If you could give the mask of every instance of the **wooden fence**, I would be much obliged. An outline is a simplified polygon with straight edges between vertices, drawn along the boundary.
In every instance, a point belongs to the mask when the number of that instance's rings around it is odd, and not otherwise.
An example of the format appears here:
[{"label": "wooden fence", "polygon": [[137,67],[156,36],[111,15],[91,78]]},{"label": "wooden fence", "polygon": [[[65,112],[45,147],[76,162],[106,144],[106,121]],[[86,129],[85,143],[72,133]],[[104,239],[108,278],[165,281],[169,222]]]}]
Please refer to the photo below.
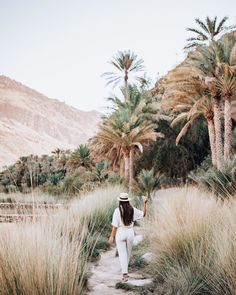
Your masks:
[{"label": "wooden fence", "polygon": [[37,221],[43,217],[44,216],[50,215],[56,213],[54,212],[61,208],[64,206],[61,204],[48,204],[34,203],[36,204],[30,203],[0,203],[0,223],[27,222]]}]

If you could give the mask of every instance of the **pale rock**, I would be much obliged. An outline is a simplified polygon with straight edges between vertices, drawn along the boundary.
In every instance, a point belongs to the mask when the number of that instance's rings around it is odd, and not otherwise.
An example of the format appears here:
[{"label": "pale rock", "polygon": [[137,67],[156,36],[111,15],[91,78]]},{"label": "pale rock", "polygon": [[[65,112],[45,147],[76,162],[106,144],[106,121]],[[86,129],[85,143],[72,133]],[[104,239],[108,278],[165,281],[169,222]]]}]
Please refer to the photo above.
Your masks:
[{"label": "pale rock", "polygon": [[153,280],[152,282],[152,279],[146,278],[148,279],[132,280],[128,280],[127,284],[135,287],[144,287],[149,285],[152,284]]},{"label": "pale rock", "polygon": [[133,245],[136,246],[141,242],[142,242],[143,238],[143,235],[135,235],[135,236],[134,240]]},{"label": "pale rock", "polygon": [[152,260],[153,262],[154,256],[154,254],[150,252],[146,252],[148,253],[143,254],[141,258],[145,261],[143,262],[150,263]]}]

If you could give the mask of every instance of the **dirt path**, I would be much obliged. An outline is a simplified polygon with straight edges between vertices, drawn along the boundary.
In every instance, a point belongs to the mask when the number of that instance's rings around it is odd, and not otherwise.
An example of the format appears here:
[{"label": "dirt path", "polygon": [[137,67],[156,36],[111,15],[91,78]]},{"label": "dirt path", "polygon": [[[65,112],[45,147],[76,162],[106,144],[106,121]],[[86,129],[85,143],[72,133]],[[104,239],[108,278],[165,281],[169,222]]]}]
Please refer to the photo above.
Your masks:
[{"label": "dirt path", "polygon": [[[119,257],[116,256],[116,248],[114,247],[110,250],[102,253],[101,258],[96,265],[93,265],[92,270],[92,275],[89,280],[88,285],[90,291],[86,294],[91,295],[114,295],[118,294],[119,295],[123,294],[130,295],[134,295],[134,293],[130,291],[127,292],[121,289],[116,289],[115,287],[117,283],[121,281],[121,277],[122,277],[120,268]],[[134,281],[138,283],[140,275],[135,273],[130,274],[130,278],[129,283]],[[135,235],[135,240],[134,244],[138,244],[142,239],[142,235]]]},{"label": "dirt path", "polygon": [[120,269],[119,258],[114,256],[116,251],[114,247],[112,249],[102,254],[97,266],[93,266],[92,271],[92,275],[89,280],[88,286],[91,291],[88,292],[88,295],[104,295],[127,294],[134,294],[131,292],[128,293],[124,291],[119,289],[115,289],[115,284],[121,280],[121,273]]},{"label": "dirt path", "polygon": [[[93,265],[91,270],[92,274],[88,282],[88,286],[90,291],[86,294],[91,295],[119,295],[123,294],[130,295],[136,294],[130,291],[127,292],[121,289],[116,289],[115,287],[117,283],[121,281],[121,271],[120,267],[119,258],[115,256],[116,250],[117,249],[113,248],[106,252],[102,253],[101,258],[96,265]],[[187,188],[172,188],[168,189],[159,190],[155,196],[158,200],[169,196],[182,194]],[[138,286],[142,286],[145,284],[149,284],[153,281],[149,278],[145,279],[140,278],[140,274],[132,273],[128,282],[130,284]],[[135,230],[136,234],[135,239],[135,245],[142,240],[142,227],[136,227]]]}]

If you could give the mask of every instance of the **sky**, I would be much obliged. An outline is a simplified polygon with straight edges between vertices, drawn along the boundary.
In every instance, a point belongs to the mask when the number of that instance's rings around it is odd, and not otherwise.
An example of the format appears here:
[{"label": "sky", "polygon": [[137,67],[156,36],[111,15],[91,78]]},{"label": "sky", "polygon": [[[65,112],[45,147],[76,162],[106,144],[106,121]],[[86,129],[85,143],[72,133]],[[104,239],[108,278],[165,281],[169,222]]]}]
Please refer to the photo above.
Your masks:
[{"label": "sky", "polygon": [[159,78],[182,61],[185,55],[183,48],[189,35],[185,28],[190,27],[196,27],[193,20],[197,17],[204,20],[206,16],[229,17],[228,25],[236,23],[236,0],[199,0],[195,1],[185,0],[74,0],[0,0],[0,73],[18,81],[42,93],[51,98],[56,98],[81,110],[97,110],[103,112],[107,103],[105,99],[115,93],[119,95],[118,90],[106,85],[105,79],[100,75],[105,72],[114,70],[108,62],[119,50],[131,50],[144,60],[145,70],[154,83]]}]

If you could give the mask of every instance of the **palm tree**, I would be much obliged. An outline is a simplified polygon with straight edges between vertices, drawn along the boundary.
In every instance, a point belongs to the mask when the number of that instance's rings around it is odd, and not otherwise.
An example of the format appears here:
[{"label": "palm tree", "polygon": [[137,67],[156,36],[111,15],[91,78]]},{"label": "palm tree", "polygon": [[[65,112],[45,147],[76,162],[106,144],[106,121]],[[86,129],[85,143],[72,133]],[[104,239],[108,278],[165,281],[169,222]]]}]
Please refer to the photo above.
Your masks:
[{"label": "palm tree", "polygon": [[148,198],[150,198],[152,193],[157,189],[160,188],[163,178],[163,177],[164,176],[159,173],[155,174],[154,171],[153,167],[151,170],[147,170],[143,169],[138,176],[138,182],[139,188],[143,194],[147,195]]},{"label": "palm tree", "polygon": [[59,159],[61,154],[62,154],[63,150],[59,148],[56,148],[56,149],[52,151],[52,154],[56,155],[57,159]]},{"label": "palm tree", "polygon": [[181,138],[186,134],[188,130],[197,119],[202,116],[204,117],[207,123],[211,152],[213,166],[217,167],[216,158],[215,133],[214,126],[214,120],[213,103],[207,86],[204,81],[198,78],[191,78],[185,82],[185,84],[181,86],[177,95],[173,97],[169,98],[168,102],[166,102],[165,106],[166,108],[169,103],[168,108],[173,110],[171,114],[177,115],[171,124],[172,127],[176,125],[176,124],[185,120],[186,122],[176,139],[176,144],[178,144]]},{"label": "palm tree", "polygon": [[216,89],[224,100],[224,126],[225,134],[224,139],[225,137],[224,146],[224,160],[227,161],[229,160],[231,152],[232,140],[232,102],[236,97],[236,36],[230,35],[232,36],[227,36],[215,44],[215,49],[216,47],[218,57],[217,62],[218,62],[217,75],[215,82]]},{"label": "palm tree", "polygon": [[67,163],[67,166],[71,167],[72,169],[76,168],[80,166],[87,168],[89,168],[91,164],[90,154],[90,150],[88,146],[86,145],[81,144],[78,148],[73,151]]},{"label": "palm tree", "polygon": [[226,33],[229,29],[227,30],[224,26],[225,23],[228,19],[228,17],[225,17],[220,20],[218,24],[217,23],[217,16],[213,19],[208,18],[210,17],[206,17],[205,23],[198,18],[195,19],[196,24],[199,26],[199,29],[191,28],[187,28],[186,30],[195,34],[195,36],[187,39],[188,44],[185,47],[185,49],[194,48],[200,45],[208,45],[210,41],[216,40],[216,37],[219,37],[222,32]]},{"label": "palm tree", "polygon": [[[133,73],[135,74],[143,71],[144,69],[143,60],[138,58],[138,56],[134,53],[129,50],[127,51],[118,51],[118,52],[113,58],[110,62],[110,64],[114,66],[116,70],[116,72],[106,72],[101,76],[105,76],[107,79],[107,86],[108,84],[112,84],[115,86],[121,82],[123,81],[124,82],[125,94],[125,100],[129,99],[128,98],[128,82],[130,74]],[[141,82],[141,78],[137,76],[134,78]],[[143,84],[143,79],[142,82]]]},{"label": "palm tree", "polygon": [[224,99],[224,128],[225,132],[224,143],[224,159],[226,163],[230,158],[232,143],[232,127],[231,102],[234,98],[235,100],[236,92],[236,75],[234,74],[230,74],[228,73],[219,78],[216,83],[216,86]]},{"label": "palm tree", "polygon": [[[144,120],[151,121],[156,118],[157,111],[155,101],[147,92],[143,91],[134,85],[129,85],[129,97],[128,101],[124,102],[123,100],[116,96],[107,98],[113,105],[109,108],[116,112],[124,112],[128,111],[131,114],[135,114],[140,120]],[[105,146],[104,143],[96,138],[93,138],[90,143],[93,150],[95,151],[93,153],[96,159],[97,158],[103,159],[104,157],[108,159],[113,170],[118,166],[120,167],[120,175],[124,176],[123,169],[124,171],[124,156],[121,152],[120,147],[116,146],[112,146],[106,142]],[[125,89],[121,88],[123,96],[125,96]],[[131,151],[131,160],[134,155],[133,155]],[[96,149],[93,147],[96,146]]]},{"label": "palm tree", "polygon": [[[123,157],[125,169],[124,174],[125,180],[127,184],[128,182],[131,190],[133,186],[134,177],[133,168],[133,158],[135,153],[143,151],[143,147],[151,141],[155,141],[158,135],[154,130],[156,125],[149,121],[143,120],[135,114],[132,114],[129,109],[125,110],[119,110],[115,112],[100,125],[99,131],[94,138],[95,145],[98,141],[104,145],[109,146],[110,151],[116,151],[117,155],[115,156],[120,158]],[[94,148],[96,149],[96,145]]]},{"label": "palm tree", "polygon": [[[208,47],[199,47],[194,52],[190,53],[188,58],[187,67],[194,68],[198,70],[200,76],[204,78],[211,93],[213,99],[214,121],[216,141],[217,168],[221,170],[223,163],[223,151],[222,132],[221,119],[222,115],[221,108],[222,99],[225,98],[225,147],[224,145],[225,159],[227,160],[229,156],[230,146],[232,134],[231,126],[231,107],[230,100],[233,98],[232,93],[234,92],[235,78],[234,79],[236,65],[235,50],[236,37],[232,35],[228,35],[218,41],[212,41]],[[229,78],[229,74],[226,73],[230,73],[230,80]]]}]

